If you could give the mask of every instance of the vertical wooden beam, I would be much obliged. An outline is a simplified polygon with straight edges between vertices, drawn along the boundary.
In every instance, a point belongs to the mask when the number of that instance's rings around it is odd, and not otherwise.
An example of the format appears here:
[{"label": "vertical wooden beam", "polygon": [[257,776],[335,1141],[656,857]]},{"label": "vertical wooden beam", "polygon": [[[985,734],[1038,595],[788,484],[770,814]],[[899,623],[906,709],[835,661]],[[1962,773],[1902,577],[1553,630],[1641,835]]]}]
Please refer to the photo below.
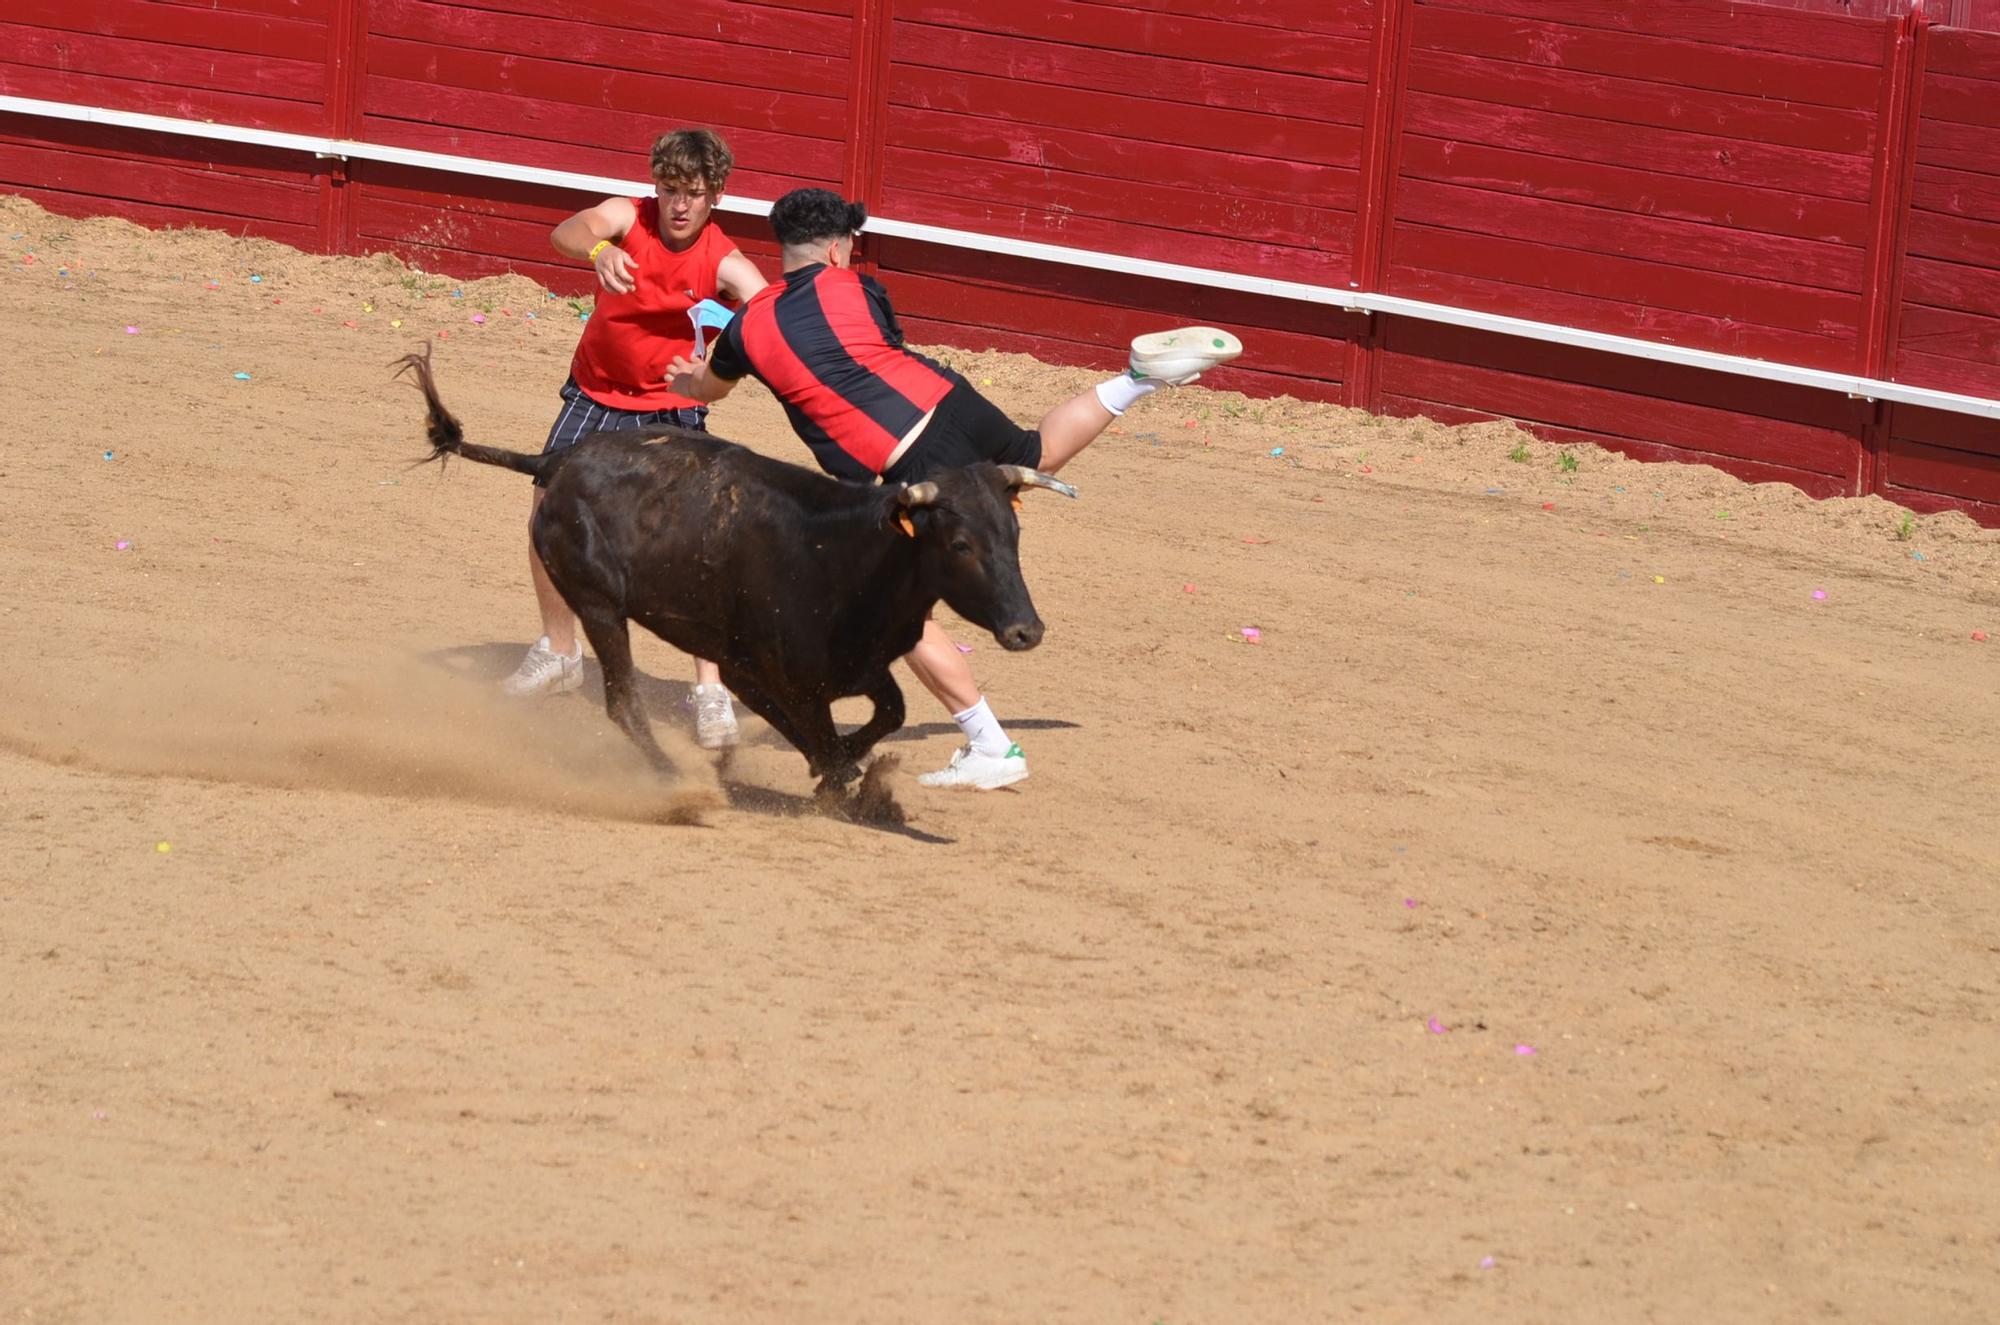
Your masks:
[{"label": "vertical wooden beam", "polygon": [[[1395,178],[1399,172],[1413,0],[1377,0],[1372,50],[1369,108],[1364,126],[1360,197],[1356,215],[1350,288],[1372,292],[1381,290],[1394,211]],[[1347,405],[1375,412],[1380,396],[1377,368],[1381,314],[1367,316],[1368,332],[1349,342],[1343,397]]]},{"label": "vertical wooden beam", "polygon": [[[888,96],[887,92],[894,0],[857,0],[850,57],[846,150],[841,178],[844,196],[864,202],[872,215],[880,206]],[[872,244],[862,244],[854,265],[872,274],[876,265]]]},{"label": "vertical wooden beam", "polygon": [[[328,136],[341,139],[358,139],[361,119],[361,82],[365,74],[366,0],[336,0],[329,23],[326,62],[325,131]],[[354,251],[355,225],[348,162],[341,158],[321,159],[319,225],[319,246],[322,252],[342,254]]]},{"label": "vertical wooden beam", "polygon": [[[1929,24],[1923,0],[1914,0],[1909,14],[1885,25],[1885,63],[1871,191],[1870,233],[1866,257],[1866,280],[1857,371],[1865,376],[1891,380],[1900,320],[1902,277],[1917,148]],[[1885,454],[1895,408],[1879,401],[1863,431],[1858,494],[1877,492],[1882,487]]]}]

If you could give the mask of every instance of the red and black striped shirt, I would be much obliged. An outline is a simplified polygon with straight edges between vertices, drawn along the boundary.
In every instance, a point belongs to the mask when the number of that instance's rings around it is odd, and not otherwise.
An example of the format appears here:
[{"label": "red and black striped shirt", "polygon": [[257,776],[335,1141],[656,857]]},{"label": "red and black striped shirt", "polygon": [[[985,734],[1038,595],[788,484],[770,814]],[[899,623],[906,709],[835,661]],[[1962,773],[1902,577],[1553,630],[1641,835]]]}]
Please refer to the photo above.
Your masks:
[{"label": "red and black striped shirt", "polygon": [[711,350],[710,371],[730,381],[754,374],[780,399],[795,431],[812,449],[821,467],[836,477],[872,483],[904,437],[962,378],[950,369],[907,349],[887,293],[877,281],[848,269],[816,264],[792,271],[754,296],[730,323]]}]

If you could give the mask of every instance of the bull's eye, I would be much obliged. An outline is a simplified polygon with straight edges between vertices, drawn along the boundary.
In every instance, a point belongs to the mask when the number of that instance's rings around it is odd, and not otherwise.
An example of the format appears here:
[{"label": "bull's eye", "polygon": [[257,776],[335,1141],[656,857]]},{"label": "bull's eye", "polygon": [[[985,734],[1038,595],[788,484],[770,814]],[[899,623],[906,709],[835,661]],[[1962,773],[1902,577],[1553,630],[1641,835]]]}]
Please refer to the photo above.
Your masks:
[{"label": "bull's eye", "polygon": [[951,551],[957,556],[969,558],[973,556],[975,552],[973,545],[967,540],[963,538],[956,538],[951,544]]}]

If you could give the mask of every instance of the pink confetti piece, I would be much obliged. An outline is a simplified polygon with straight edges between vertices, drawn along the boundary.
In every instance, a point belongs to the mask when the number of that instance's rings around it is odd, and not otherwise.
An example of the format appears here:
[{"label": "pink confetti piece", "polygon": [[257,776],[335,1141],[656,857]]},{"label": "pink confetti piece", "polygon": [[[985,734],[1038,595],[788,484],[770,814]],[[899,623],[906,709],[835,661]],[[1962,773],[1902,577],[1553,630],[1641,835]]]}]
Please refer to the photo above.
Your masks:
[{"label": "pink confetti piece", "polygon": [[1253,644],[1260,644],[1262,636],[1259,628],[1252,626],[1246,626],[1241,629],[1242,638],[1248,643]]},{"label": "pink confetti piece", "polygon": [[1417,909],[1420,904],[1417,899],[1411,898],[1403,898],[1403,906],[1407,909]]},{"label": "pink confetti piece", "polygon": [[1434,1017],[1427,1020],[1427,1028],[1430,1033],[1442,1035],[1448,1033],[1450,1028]]},{"label": "pink confetti piece", "polygon": [[139,334],[139,328],[135,325],[127,325],[124,329],[126,335],[135,335]]},{"label": "pink confetti piece", "polygon": [[1480,1264],[1480,1268],[1485,1269],[1491,1269],[1496,1268],[1496,1261],[1494,1257],[1490,1256],[1482,1257]]},{"label": "pink confetti piece", "polygon": [[121,551],[129,549],[131,545],[129,540],[124,540],[120,539],[115,544],[115,549]]},{"label": "pink confetti piece", "polygon": [[1195,585],[1191,583],[1187,583],[1183,585],[1183,592],[1186,594],[1194,594],[1196,591]]},{"label": "pink confetti piece", "polygon": [[1535,1056],[1538,1052],[1535,1047],[1524,1043],[1517,1043],[1514,1047],[1514,1051],[1517,1056]]},{"label": "pink confetti piece", "polygon": [[1816,601],[1824,601],[1827,597],[1826,592],[1822,589],[1815,589],[1812,593],[1812,598]]},{"label": "pink confetti piece", "polygon": [[955,648],[963,654],[969,654],[974,651],[972,646],[960,644],[955,644]]},{"label": "pink confetti piece", "polygon": [[483,324],[486,320],[484,313],[476,313],[471,316],[470,321],[475,324]]}]

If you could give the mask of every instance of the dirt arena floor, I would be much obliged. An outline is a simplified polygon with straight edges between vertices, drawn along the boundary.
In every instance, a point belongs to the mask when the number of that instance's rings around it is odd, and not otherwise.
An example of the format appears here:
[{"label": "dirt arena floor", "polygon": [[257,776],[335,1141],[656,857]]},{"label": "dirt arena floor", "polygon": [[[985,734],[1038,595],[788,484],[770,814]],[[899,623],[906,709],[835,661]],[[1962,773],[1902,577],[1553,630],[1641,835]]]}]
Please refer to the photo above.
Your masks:
[{"label": "dirt arena floor", "polygon": [[[6,403],[0,550],[0,1320],[46,1322],[1224,1322],[1991,1321],[2000,1318],[2000,642],[2000,535],[1870,500],[1814,504],[1790,489],[1538,443],[1502,424],[1460,430],[1192,389],[1146,402],[1066,471],[1082,500],[1030,494],[1023,554],[1049,638],[1022,656],[955,626],[1034,769],[1021,788],[982,796],[915,785],[956,743],[948,719],[917,694],[893,786],[911,822],[895,832],[814,815],[804,762],[760,725],[720,779],[686,737],[687,661],[647,636],[638,649],[664,742],[725,805],[696,828],[658,822],[670,797],[603,719],[600,690],[514,707],[493,690],[533,632],[521,477],[470,465],[420,468],[420,400],[387,365],[435,337],[439,387],[477,441],[537,448],[578,331],[575,309],[519,278],[459,284],[381,260],[327,260],[216,234],[64,219],[0,198],[0,351]],[[1096,375],[959,351],[950,357],[1025,420]],[[716,409],[715,432],[803,461],[770,397],[751,387]]]}]

